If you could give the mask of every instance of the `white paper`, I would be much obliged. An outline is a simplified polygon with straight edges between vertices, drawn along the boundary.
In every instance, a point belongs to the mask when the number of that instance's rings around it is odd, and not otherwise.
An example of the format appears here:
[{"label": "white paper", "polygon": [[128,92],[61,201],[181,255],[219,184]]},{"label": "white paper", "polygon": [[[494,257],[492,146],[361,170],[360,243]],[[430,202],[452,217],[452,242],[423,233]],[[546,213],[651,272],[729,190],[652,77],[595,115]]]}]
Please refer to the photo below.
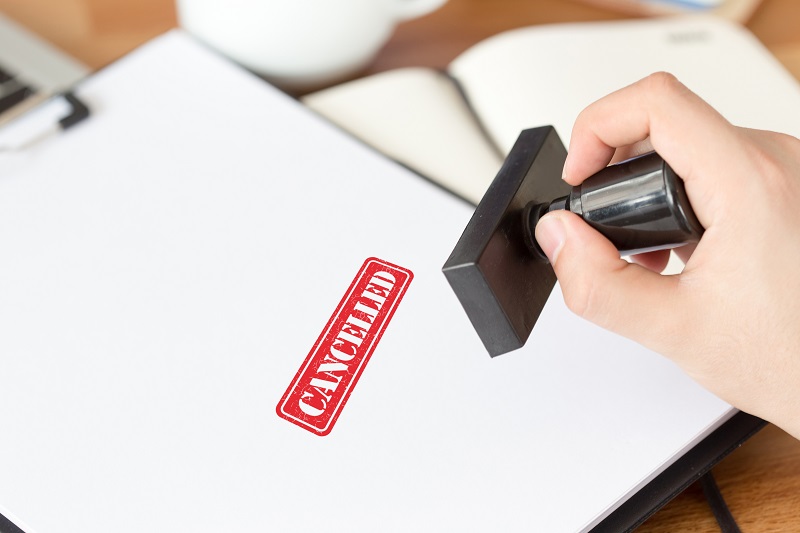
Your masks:
[{"label": "white paper", "polygon": [[[588,527],[736,411],[697,386],[669,361],[570,315],[556,290],[525,349],[490,360],[440,270],[470,216],[470,206],[356,142],[282,94],[197,45],[182,33],[172,32],[92,77],[77,92],[94,110],[91,119],[27,153],[24,167],[0,168],[0,428],[0,510],[31,533],[178,531],[573,531]],[[372,255],[413,270],[414,279],[330,436],[318,437],[276,416],[275,407],[364,260]]]},{"label": "white paper", "polygon": [[378,74],[316,92],[303,98],[304,104],[393,159],[410,167],[477,205],[502,164],[503,157],[483,131],[479,122],[467,105],[455,83],[445,74],[431,69],[419,68],[404,68]]},{"label": "white paper", "polygon": [[755,37],[742,27],[719,18],[700,16],[679,17],[583,24],[561,24],[512,30],[483,41],[460,56],[451,65],[452,74],[463,82],[468,99],[492,137],[506,154],[521,129],[546,124],[554,125],[563,141],[568,144],[574,122],[581,110],[601,97],[658,71],[671,72],[736,125],[777,131],[800,136],[800,85]]}]

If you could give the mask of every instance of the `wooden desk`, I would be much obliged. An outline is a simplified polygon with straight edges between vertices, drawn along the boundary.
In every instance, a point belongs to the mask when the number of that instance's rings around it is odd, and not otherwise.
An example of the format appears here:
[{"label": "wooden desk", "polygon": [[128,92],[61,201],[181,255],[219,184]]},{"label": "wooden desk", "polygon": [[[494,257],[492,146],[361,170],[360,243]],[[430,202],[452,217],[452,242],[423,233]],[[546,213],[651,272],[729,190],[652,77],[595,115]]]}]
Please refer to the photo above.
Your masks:
[{"label": "wooden desk", "polygon": [[[448,4],[436,13],[401,25],[365,75],[403,66],[430,66],[443,68],[460,53],[473,44],[500,31],[526,25],[559,22],[619,19],[624,15],[569,0],[450,0]],[[150,38],[176,25],[173,0],[0,0],[0,11],[18,20],[94,68],[104,66]],[[733,514],[744,531],[753,533],[764,532],[800,531],[800,443],[774,427],[768,427],[717,466],[714,474]],[[765,0],[746,25],[795,76],[800,80],[800,3],[796,0]],[[639,529],[644,532],[719,532],[718,527],[699,489],[692,487],[669,504]]]}]

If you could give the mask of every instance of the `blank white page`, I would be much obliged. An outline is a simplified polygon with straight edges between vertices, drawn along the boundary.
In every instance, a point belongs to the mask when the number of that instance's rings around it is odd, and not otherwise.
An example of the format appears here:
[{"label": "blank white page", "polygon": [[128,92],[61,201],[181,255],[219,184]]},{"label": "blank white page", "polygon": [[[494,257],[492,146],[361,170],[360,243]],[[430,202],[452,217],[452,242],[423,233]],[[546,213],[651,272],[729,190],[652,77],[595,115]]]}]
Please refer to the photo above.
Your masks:
[{"label": "blank white page", "polygon": [[670,71],[736,125],[778,131],[800,137],[800,84],[746,28],[718,17],[696,15],[624,21],[558,24],[526,27],[501,33],[483,41],[462,54],[450,65],[450,71],[462,84],[469,100],[489,134],[506,154],[521,129],[552,123],[567,146],[575,119],[583,108],[605,95],[658,71]]},{"label": "blank white page", "polygon": [[[471,214],[470,206],[343,134],[277,90],[204,49],[180,32],[171,32],[97,74],[78,89],[95,113],[84,123],[31,149],[0,168],[0,428],[0,511],[33,533],[180,531],[460,531],[574,531],[589,527],[736,411],[693,383],[669,361],[570,315],[556,290],[525,349],[490,360],[440,270]],[[319,437],[276,416],[276,406],[365,259],[374,256],[409,269],[415,276],[330,435]]]},{"label": "blank white page", "polygon": [[332,87],[306,96],[302,100],[305,105],[395,160],[406,165],[477,205],[502,164],[502,156],[489,140],[464,100],[456,84],[447,75],[432,69],[420,68],[405,68],[392,70]]}]

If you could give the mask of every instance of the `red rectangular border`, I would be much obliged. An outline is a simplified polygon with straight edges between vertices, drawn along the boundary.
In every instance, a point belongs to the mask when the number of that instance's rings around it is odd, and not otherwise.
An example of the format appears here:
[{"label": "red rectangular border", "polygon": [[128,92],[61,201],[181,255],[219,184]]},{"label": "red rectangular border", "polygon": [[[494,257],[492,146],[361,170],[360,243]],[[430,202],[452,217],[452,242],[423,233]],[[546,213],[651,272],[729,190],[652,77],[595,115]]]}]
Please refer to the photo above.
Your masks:
[{"label": "red rectangular border", "polygon": [[317,435],[324,436],[329,434],[379,342],[395,311],[413,278],[413,274],[410,270],[373,257],[366,260],[359,271],[278,404],[276,409],[277,415]]}]

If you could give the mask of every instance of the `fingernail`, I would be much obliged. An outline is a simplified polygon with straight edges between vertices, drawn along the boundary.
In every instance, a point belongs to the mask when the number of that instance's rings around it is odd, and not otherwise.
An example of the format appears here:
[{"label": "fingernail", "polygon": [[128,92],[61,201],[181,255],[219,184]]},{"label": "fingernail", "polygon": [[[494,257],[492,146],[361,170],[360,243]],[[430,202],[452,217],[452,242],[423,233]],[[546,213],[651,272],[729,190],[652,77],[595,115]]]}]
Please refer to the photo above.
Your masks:
[{"label": "fingernail", "polygon": [[562,180],[566,180],[567,174],[567,168],[568,156],[566,160],[565,158],[565,162],[564,165],[562,169],[562,174],[561,178]]},{"label": "fingernail", "polygon": [[547,256],[551,264],[555,265],[559,254],[564,244],[566,237],[566,229],[562,220],[556,215],[548,215],[539,220],[535,229],[535,236],[539,245]]}]

